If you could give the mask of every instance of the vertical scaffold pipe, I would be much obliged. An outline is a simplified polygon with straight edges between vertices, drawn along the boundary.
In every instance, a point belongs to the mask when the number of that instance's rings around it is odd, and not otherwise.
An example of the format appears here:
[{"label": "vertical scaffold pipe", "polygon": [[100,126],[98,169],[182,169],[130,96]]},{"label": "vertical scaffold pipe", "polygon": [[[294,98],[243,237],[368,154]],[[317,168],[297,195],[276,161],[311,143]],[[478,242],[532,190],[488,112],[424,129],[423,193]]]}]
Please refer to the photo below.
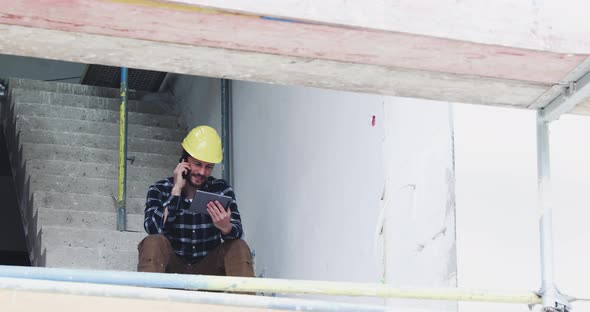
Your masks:
[{"label": "vertical scaffold pipe", "polygon": [[542,283],[540,293],[542,297],[542,303],[544,311],[569,311],[569,302],[561,295],[556,286],[554,276],[553,247],[552,210],[552,196],[550,168],[549,126],[543,115],[543,111],[537,111],[537,152],[538,186],[538,204],[540,216],[539,221]]},{"label": "vertical scaffold pipe", "polygon": [[121,71],[120,100],[121,100],[120,109],[120,124],[119,147],[119,166],[118,189],[118,203],[117,226],[118,231],[126,231],[126,200],[127,156],[127,109],[128,79],[128,69],[122,66]]}]

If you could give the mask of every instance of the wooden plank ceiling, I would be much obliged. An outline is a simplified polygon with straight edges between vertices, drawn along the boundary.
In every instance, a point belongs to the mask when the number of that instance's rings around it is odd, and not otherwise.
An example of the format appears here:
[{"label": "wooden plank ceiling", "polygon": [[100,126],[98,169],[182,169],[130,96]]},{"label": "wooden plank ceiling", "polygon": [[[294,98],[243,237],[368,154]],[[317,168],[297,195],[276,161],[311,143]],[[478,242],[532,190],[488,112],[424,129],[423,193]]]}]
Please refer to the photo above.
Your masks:
[{"label": "wooden plank ceiling", "polygon": [[[588,69],[588,55],[552,52],[477,43],[416,34],[313,21],[289,20],[177,2],[146,0],[59,0],[24,0],[16,1],[0,0],[0,53],[154,70],[187,74],[284,84],[298,85],[448,101],[531,108],[543,107],[562,92],[564,85],[581,77]],[[590,110],[586,104],[575,109],[584,114]]]}]

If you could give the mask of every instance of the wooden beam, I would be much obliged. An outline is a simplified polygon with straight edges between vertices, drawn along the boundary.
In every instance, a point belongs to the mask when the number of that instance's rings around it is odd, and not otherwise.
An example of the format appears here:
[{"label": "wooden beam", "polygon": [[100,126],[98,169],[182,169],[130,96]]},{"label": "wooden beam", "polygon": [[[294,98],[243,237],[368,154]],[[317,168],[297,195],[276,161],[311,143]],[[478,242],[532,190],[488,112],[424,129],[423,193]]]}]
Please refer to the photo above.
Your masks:
[{"label": "wooden beam", "polygon": [[563,54],[473,43],[405,33],[296,21],[271,20],[257,15],[237,13],[188,4],[150,0],[70,0],[52,1],[26,0],[16,1],[0,0],[0,23],[45,29],[140,40],[268,54],[319,60],[430,72],[524,81],[546,84],[555,84],[584,59],[586,55]]},{"label": "wooden beam", "polygon": [[262,82],[305,86],[429,99],[435,100],[521,107],[525,107],[551,87],[545,84],[434,72],[430,72],[372,65],[341,62],[244,51],[133,39],[18,26],[0,25],[0,53],[54,59],[84,63],[92,63],[171,72],[176,73]]}]

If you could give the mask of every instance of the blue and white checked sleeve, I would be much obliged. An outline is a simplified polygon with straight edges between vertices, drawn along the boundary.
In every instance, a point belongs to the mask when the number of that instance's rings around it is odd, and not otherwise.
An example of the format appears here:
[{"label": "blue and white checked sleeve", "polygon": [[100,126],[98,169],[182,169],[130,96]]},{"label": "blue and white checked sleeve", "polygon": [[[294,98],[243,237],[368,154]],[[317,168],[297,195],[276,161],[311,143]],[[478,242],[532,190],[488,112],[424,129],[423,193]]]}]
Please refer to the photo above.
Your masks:
[{"label": "blue and white checked sleeve", "polygon": [[[172,223],[176,217],[177,207],[181,197],[172,195],[169,192],[172,186],[168,180],[161,180],[150,186],[147,194],[145,210],[144,228],[148,234],[165,234],[168,230],[168,225]],[[166,206],[168,209],[168,214],[165,224],[164,221],[164,214]]]}]

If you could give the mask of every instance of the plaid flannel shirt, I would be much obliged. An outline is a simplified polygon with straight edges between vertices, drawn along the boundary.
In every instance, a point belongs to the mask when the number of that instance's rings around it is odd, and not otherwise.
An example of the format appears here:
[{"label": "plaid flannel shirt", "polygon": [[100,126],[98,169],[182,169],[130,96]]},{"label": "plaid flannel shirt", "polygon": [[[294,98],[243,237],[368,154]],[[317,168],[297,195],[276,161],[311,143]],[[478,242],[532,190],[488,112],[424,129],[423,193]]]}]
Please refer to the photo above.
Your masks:
[{"label": "plaid flannel shirt", "polygon": [[[201,188],[201,190],[225,195],[234,198],[230,204],[232,229],[228,235],[222,235],[221,231],[215,227],[210,216],[205,214],[198,214],[188,210],[191,204],[190,200],[182,196],[175,196],[171,195],[174,179],[171,177],[154,183],[148,190],[146,202],[144,228],[148,234],[163,234],[168,238],[176,254],[187,263],[194,263],[206,256],[209,251],[217,247],[224,240],[241,238],[243,233],[241,220],[234,192],[229,184],[223,180],[209,177]],[[168,207],[168,216],[164,224],[164,215],[165,207]]]}]

